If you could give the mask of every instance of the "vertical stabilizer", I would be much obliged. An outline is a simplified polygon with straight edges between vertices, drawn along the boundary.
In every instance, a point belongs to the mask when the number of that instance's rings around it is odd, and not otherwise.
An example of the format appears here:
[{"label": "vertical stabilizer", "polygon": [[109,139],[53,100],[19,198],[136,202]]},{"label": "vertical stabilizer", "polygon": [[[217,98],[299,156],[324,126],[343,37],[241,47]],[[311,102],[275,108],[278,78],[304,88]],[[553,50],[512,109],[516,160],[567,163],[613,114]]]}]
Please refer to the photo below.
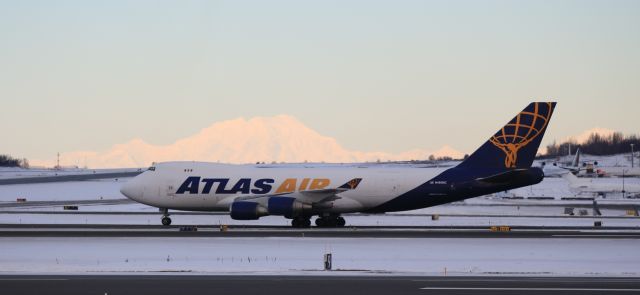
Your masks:
[{"label": "vertical stabilizer", "polygon": [[573,161],[571,165],[572,168],[579,168],[580,158],[580,148],[577,148],[575,156]]},{"label": "vertical stabilizer", "polygon": [[488,169],[498,172],[508,171],[514,169],[530,168],[532,164],[555,107],[556,102],[532,102],[504,126],[500,129],[486,142],[470,156],[458,166],[459,168]]}]

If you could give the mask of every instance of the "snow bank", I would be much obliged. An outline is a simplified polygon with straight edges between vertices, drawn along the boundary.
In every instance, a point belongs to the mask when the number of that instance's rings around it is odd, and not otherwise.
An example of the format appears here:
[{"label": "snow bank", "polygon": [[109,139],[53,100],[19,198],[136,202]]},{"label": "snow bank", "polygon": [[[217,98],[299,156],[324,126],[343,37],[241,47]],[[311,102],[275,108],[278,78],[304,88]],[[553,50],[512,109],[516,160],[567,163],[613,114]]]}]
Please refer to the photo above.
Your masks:
[{"label": "snow bank", "polygon": [[[585,275],[640,276],[640,256],[636,254],[640,246],[640,240],[634,239],[387,239],[323,238],[34,238],[0,238],[0,273],[126,273],[177,272],[239,274],[298,274],[305,273],[348,274],[377,273],[423,275],[444,274],[445,267],[448,275],[459,275],[508,274],[581,276]],[[322,272],[323,253],[333,253],[333,272]]]}]

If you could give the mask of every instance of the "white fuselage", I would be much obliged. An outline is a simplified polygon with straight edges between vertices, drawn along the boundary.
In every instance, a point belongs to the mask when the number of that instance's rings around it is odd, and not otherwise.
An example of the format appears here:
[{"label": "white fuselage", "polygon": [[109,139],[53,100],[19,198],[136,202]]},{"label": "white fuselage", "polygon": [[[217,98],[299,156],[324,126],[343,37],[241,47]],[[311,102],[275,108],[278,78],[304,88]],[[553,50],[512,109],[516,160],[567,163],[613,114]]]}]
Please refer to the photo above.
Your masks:
[{"label": "white fuselage", "polygon": [[[125,195],[138,202],[161,208],[198,211],[228,211],[231,204],[240,198],[267,195],[287,194],[303,202],[310,203],[317,202],[316,196],[298,193],[300,191],[312,191],[337,187],[354,178],[362,179],[357,189],[340,192],[325,212],[342,213],[363,211],[376,207],[417,187],[439,174],[448,168],[390,167],[363,166],[347,165],[343,167],[337,165],[308,167],[281,165],[237,165],[195,162],[170,162],[159,164],[135,178],[122,188]],[[198,177],[198,184],[194,185],[195,181],[185,186],[185,181],[191,177]]]}]

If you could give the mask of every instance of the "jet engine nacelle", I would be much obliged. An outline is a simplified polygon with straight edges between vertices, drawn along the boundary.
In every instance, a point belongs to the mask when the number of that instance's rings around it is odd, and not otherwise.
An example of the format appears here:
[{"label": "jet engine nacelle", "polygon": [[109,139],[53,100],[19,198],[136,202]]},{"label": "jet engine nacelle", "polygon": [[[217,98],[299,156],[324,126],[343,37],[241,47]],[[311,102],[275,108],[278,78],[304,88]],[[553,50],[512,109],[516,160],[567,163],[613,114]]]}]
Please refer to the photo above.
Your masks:
[{"label": "jet engine nacelle", "polygon": [[296,216],[302,215],[303,212],[307,212],[311,210],[312,206],[310,204],[306,204],[296,200],[295,198],[285,197],[272,197],[268,199],[268,213],[271,215],[280,215],[284,216],[288,218],[292,218]]},{"label": "jet engine nacelle", "polygon": [[230,215],[232,219],[237,220],[256,220],[263,216],[269,215],[267,209],[255,202],[242,201],[238,201],[232,203],[230,207]]}]

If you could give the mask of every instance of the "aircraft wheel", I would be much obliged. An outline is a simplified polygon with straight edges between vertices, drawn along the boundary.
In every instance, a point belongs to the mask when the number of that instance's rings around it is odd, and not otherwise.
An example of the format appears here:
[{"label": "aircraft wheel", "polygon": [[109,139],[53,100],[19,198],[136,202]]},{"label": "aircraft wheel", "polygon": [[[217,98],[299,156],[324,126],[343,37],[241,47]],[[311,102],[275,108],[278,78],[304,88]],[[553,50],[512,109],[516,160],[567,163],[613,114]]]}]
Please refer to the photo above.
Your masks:
[{"label": "aircraft wheel", "polygon": [[162,224],[165,226],[169,226],[171,224],[172,220],[168,217],[163,217],[161,220]]},{"label": "aircraft wheel", "polygon": [[345,219],[342,217],[338,217],[336,220],[336,226],[339,227],[344,227],[346,223]]},{"label": "aircraft wheel", "polygon": [[299,217],[297,218],[292,219],[292,227],[299,228],[305,228],[310,227],[311,223],[311,221],[309,218]]}]

